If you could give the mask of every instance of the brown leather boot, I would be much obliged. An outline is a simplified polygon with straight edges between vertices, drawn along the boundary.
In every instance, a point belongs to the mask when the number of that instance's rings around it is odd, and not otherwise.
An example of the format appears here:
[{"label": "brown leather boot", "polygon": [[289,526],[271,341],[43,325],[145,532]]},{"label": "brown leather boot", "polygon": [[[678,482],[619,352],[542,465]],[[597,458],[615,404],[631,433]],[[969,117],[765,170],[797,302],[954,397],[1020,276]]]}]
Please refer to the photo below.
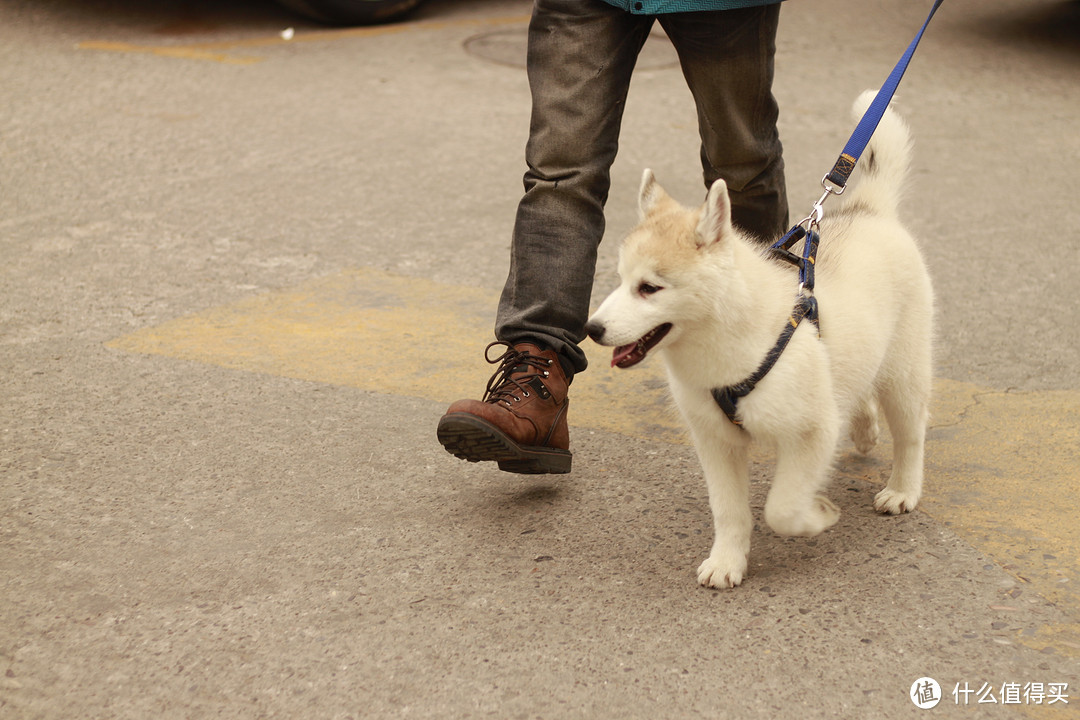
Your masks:
[{"label": "brown leather boot", "polygon": [[[567,380],[556,353],[529,343],[510,344],[495,342],[485,349],[485,360],[501,365],[489,381],[483,401],[461,400],[452,404],[438,424],[438,438],[447,451],[469,462],[496,461],[502,471],[531,474],[570,472],[572,455],[569,451],[569,435],[567,423]],[[506,346],[506,352],[494,359],[488,357],[489,350],[496,345]]]}]

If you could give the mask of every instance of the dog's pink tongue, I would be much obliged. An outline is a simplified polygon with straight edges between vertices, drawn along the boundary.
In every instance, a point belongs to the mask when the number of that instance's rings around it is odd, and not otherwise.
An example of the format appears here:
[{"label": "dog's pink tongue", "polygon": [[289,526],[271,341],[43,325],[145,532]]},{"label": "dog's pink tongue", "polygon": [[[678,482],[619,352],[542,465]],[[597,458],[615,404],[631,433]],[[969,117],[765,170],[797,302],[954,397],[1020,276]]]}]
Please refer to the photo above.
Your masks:
[{"label": "dog's pink tongue", "polygon": [[625,345],[614,348],[611,364],[612,367],[617,366],[631,356],[637,347],[637,342]]}]

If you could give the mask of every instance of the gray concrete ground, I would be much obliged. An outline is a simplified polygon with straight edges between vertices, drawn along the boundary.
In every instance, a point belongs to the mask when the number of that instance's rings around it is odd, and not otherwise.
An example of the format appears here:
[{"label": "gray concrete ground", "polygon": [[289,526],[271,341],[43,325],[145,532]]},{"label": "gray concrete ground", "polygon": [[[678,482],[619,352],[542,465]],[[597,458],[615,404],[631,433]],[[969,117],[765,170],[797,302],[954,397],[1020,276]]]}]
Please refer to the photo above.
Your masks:
[{"label": "gray concrete ground", "polygon": [[[575,471],[567,477],[519,477],[455,461],[436,444],[433,427],[449,398],[480,392],[489,370],[479,358],[506,268],[509,229],[519,191],[529,103],[522,62],[525,0],[433,0],[406,23],[365,30],[324,30],[258,1],[5,0],[0,12],[0,718],[497,717],[504,718],[1075,717],[1080,701],[1080,604],[1076,528],[1080,350],[1075,164],[1080,160],[1080,11],[1061,0],[947,0],[900,93],[919,153],[904,217],[924,242],[939,296],[938,387],[925,508],[902,518],[875,517],[869,502],[889,460],[841,455],[831,495],[845,513],[839,525],[815,540],[785,540],[758,526],[746,584],[725,593],[698,588],[693,574],[711,539],[700,469],[668,414],[650,407],[641,421],[635,384],[656,392],[656,375],[607,375],[599,348],[571,416]],[[860,90],[880,83],[924,16],[929,2],[793,0],[785,6],[777,78],[794,214],[807,209],[852,125],[846,109]],[[637,177],[647,165],[685,202],[702,198],[692,103],[663,36],[652,39],[631,93],[596,290],[598,298],[614,283],[615,239],[633,223]],[[924,675],[939,680],[943,701],[931,711],[917,710],[907,692]],[[755,459],[753,502],[759,514],[770,468],[766,457]]]}]

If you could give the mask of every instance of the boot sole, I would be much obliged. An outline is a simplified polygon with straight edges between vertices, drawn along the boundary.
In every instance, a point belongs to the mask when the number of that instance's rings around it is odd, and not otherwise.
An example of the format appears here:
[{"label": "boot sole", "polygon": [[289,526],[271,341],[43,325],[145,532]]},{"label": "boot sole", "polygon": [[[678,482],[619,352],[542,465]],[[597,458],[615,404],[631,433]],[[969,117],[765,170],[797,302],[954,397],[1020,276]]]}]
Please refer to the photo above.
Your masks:
[{"label": "boot sole", "polygon": [[545,447],[520,445],[497,427],[475,416],[463,413],[442,416],[439,422],[437,432],[438,439],[445,449],[456,457],[470,462],[493,461],[498,463],[499,469],[508,472],[524,474],[562,474],[571,472],[572,454],[567,450]]}]

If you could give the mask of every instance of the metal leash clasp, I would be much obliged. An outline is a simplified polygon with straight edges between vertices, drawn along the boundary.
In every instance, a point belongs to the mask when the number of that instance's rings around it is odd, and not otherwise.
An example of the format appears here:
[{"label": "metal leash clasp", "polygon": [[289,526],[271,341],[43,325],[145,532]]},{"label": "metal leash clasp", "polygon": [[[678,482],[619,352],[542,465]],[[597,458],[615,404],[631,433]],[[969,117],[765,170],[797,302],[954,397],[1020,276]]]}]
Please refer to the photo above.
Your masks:
[{"label": "metal leash clasp", "polygon": [[798,297],[812,299],[814,284],[813,266],[816,261],[817,244],[820,237],[819,227],[824,215],[824,203],[832,195],[840,195],[845,191],[845,186],[834,183],[825,175],[821,182],[823,193],[813,205],[808,216],[796,224],[796,228],[801,227],[805,234],[803,256],[796,262],[800,268],[800,284],[798,288]]},{"label": "metal leash clasp", "polygon": [[828,175],[822,177],[821,184],[823,189],[823,193],[813,205],[810,214],[802,221],[798,224],[803,226],[808,233],[817,229],[824,215],[824,203],[831,195],[842,195],[846,187],[842,185],[838,185],[829,180]]}]

